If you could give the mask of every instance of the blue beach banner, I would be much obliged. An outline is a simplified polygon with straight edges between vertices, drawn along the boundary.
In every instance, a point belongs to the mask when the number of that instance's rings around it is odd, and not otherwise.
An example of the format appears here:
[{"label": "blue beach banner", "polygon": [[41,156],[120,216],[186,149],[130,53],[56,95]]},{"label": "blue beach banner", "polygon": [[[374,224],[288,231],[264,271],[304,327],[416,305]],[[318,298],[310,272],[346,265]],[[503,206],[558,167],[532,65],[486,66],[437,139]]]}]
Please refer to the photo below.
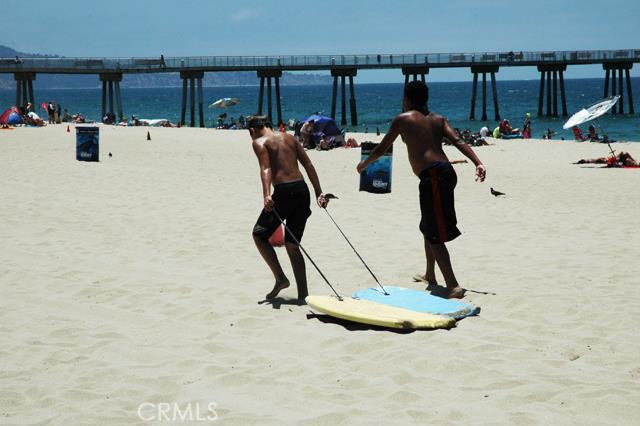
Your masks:
[{"label": "blue beach banner", "polygon": [[[392,174],[393,146],[391,146],[388,151],[377,160],[369,165],[360,175],[360,185],[359,190],[374,193],[391,193],[391,188]],[[380,144],[370,142],[363,142],[361,145],[361,160],[366,160],[375,147]]]},{"label": "blue beach banner", "polygon": [[99,162],[99,127],[79,126],[76,129],[76,159],[79,161]]}]

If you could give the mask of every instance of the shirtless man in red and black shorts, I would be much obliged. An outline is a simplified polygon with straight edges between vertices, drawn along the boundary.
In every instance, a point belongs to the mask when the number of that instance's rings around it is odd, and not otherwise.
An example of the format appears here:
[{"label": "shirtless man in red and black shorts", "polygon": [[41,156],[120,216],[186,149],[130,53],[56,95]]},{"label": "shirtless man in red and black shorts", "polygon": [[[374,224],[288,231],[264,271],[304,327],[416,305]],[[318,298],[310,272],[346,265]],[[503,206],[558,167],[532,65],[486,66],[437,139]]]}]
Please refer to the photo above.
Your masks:
[{"label": "shirtless man in red and black shorts", "polygon": [[419,186],[421,214],[420,229],[424,237],[426,260],[426,273],[421,279],[435,285],[435,263],[437,263],[445,279],[447,290],[446,296],[450,298],[462,298],[465,292],[456,279],[445,243],[454,239],[461,234],[458,229],[454,205],[454,191],[457,181],[457,176],[442,148],[442,140],[445,138],[476,165],[476,181],[485,181],[486,169],[469,145],[461,140],[444,117],[428,111],[428,89],[425,83],[418,81],[412,81],[405,86],[403,104],[404,112],[395,117],[388,132],[367,159],[357,164],[357,172],[361,172],[390,148],[399,134],[407,146],[409,161],[413,171],[420,180]]},{"label": "shirtless man in red and black shorts", "polygon": [[259,162],[264,207],[253,229],[253,238],[260,253],[274,275],[275,283],[272,291],[266,295],[266,299],[274,299],[282,289],[289,287],[290,283],[283,271],[276,254],[268,239],[281,224],[279,217],[285,221],[288,230],[285,234],[285,247],[291,262],[298,290],[298,302],[303,303],[308,294],[305,261],[298,245],[302,238],[307,219],[311,215],[309,190],[297,163],[302,165],[314,189],[317,204],[324,209],[329,201],[322,192],[317,172],[301,144],[292,136],[286,133],[274,132],[266,116],[249,117],[248,127],[252,140],[252,146]]}]

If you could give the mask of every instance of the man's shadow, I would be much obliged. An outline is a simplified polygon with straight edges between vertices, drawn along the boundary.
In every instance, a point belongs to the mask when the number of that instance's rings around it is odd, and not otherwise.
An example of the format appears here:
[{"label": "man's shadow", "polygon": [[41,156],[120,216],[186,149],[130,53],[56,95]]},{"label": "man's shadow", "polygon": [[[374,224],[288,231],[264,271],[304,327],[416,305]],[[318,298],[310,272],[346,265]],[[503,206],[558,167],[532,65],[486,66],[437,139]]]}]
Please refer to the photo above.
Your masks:
[{"label": "man's shadow", "polygon": [[297,299],[287,299],[280,297],[276,297],[272,299],[264,299],[256,303],[263,305],[270,305],[274,309],[280,309],[283,305],[288,306],[303,306],[307,304]]},{"label": "man's shadow", "polygon": [[[448,291],[447,288],[436,283],[428,283],[425,289],[429,293],[434,296],[445,298],[447,298]],[[498,295],[493,292],[476,290],[467,288],[462,288],[465,292],[488,295]]]}]

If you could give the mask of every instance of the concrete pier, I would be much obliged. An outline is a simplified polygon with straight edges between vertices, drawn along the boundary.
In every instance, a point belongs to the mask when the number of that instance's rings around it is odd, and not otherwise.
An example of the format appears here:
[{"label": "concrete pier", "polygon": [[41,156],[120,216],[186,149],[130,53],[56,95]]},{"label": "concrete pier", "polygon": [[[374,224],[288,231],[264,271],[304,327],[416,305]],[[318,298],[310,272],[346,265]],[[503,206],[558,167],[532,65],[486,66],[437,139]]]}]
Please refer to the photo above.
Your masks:
[{"label": "concrete pier", "polygon": [[564,72],[567,66],[564,64],[549,64],[547,65],[540,65],[536,67],[541,76],[539,86],[538,109],[538,116],[543,115],[543,108],[545,93],[545,85],[546,87],[546,116],[551,117],[558,117],[558,87],[560,90],[561,105],[563,117],[568,115],[566,99],[566,95],[564,81]]},{"label": "concrete pier", "polygon": [[35,110],[35,99],[33,87],[33,82],[36,78],[36,74],[29,72],[25,72],[23,73],[15,73],[14,78],[16,82],[16,106],[19,107],[26,104],[30,102]]},{"label": "concrete pier", "polygon": [[478,75],[482,73],[482,114],[481,121],[487,121],[487,86],[486,88],[487,73],[490,73],[492,94],[494,110],[494,119],[499,122],[500,118],[499,107],[496,79],[495,75],[499,70],[499,66],[484,66],[472,66],[471,71],[473,75],[472,92],[471,97],[470,120],[475,120],[475,110],[477,91]]},{"label": "concrete pier", "polygon": [[[260,80],[260,85],[258,105],[258,115],[262,115],[263,113],[264,94],[265,82],[267,87],[267,114],[269,121],[277,127],[283,122],[282,115],[280,87],[280,79],[282,75],[282,69],[261,69],[257,71],[257,75]],[[274,124],[273,117],[272,86],[272,79],[274,80],[275,86],[276,108],[277,120]]]},{"label": "concrete pier", "polygon": [[[611,114],[624,113],[624,97],[625,93],[624,88],[626,82],[626,97],[628,104],[628,111],[631,115],[635,113],[633,100],[633,96],[630,75],[630,70],[634,64],[630,62],[611,62],[602,64],[605,71],[604,93],[603,97],[619,95],[620,97],[616,105],[612,108]],[[609,94],[609,85],[611,79],[611,94]]]},{"label": "concrete pier", "polygon": [[337,94],[338,84],[338,79],[340,79],[341,87],[341,125],[347,125],[346,106],[346,77],[349,77],[350,91],[349,89],[350,97],[349,101],[351,116],[351,125],[357,126],[358,122],[354,84],[353,79],[357,74],[357,68],[335,68],[331,70],[331,75],[333,79],[331,107],[331,116],[334,120],[336,117]]},{"label": "concrete pier", "polygon": [[200,70],[194,70],[192,71],[184,71],[180,72],[180,77],[182,80],[182,91],[181,116],[180,125],[185,127],[186,123],[187,98],[189,98],[189,123],[190,127],[195,127],[195,121],[196,84],[197,86],[198,105],[199,125],[201,128],[205,127],[202,87],[202,79],[204,76],[204,71]]},{"label": "concrete pier", "polygon": [[[102,95],[101,99],[102,109],[102,114],[101,118],[104,118],[107,112],[115,115],[116,111],[114,109],[114,88],[115,90],[115,102],[117,109],[117,117],[121,122],[124,118],[124,115],[120,87],[120,83],[122,80],[122,73],[114,72],[110,72],[108,73],[100,73],[99,78],[102,83]],[[109,108],[107,110],[107,100]]]}]

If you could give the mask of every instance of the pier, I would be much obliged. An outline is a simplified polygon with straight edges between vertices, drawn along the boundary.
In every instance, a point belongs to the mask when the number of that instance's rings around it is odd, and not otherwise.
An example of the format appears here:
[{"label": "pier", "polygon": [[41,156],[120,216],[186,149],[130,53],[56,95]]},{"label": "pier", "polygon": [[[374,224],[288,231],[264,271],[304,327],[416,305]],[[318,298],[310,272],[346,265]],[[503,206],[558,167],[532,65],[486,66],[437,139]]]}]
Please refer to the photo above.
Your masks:
[{"label": "pier", "polygon": [[[635,114],[630,74],[633,64],[640,62],[640,49],[620,50],[593,50],[571,51],[446,53],[404,54],[254,56],[229,56],[117,58],[0,58],[0,73],[13,73],[16,81],[16,105],[34,101],[33,82],[38,74],[95,74],[102,83],[102,108],[103,116],[108,112],[124,117],[120,87],[120,83],[127,74],[154,73],[179,73],[182,79],[181,124],[186,125],[187,99],[189,99],[189,125],[195,127],[195,104],[197,87],[199,126],[204,127],[202,80],[205,72],[253,71],[261,81],[257,112],[263,114],[265,82],[267,90],[267,114],[273,122],[272,80],[275,84],[277,124],[282,123],[280,78],[285,71],[329,71],[333,79],[331,98],[331,117],[336,118],[339,81],[341,86],[341,125],[347,125],[346,104],[346,78],[349,78],[350,125],[356,126],[358,122],[354,81],[358,70],[379,69],[396,69],[401,70],[405,83],[411,78],[425,81],[431,68],[469,68],[473,75],[469,118],[475,120],[478,78],[482,74],[482,121],[487,121],[487,74],[490,74],[494,121],[500,119],[496,75],[501,67],[536,67],[540,75],[538,114],[558,118],[558,90],[560,95],[562,116],[568,116],[564,80],[564,74],[569,66],[601,64],[604,72],[604,96],[620,94],[621,98],[612,114],[623,114],[626,100],[628,113]],[[542,110],[546,96],[546,110]]]}]

